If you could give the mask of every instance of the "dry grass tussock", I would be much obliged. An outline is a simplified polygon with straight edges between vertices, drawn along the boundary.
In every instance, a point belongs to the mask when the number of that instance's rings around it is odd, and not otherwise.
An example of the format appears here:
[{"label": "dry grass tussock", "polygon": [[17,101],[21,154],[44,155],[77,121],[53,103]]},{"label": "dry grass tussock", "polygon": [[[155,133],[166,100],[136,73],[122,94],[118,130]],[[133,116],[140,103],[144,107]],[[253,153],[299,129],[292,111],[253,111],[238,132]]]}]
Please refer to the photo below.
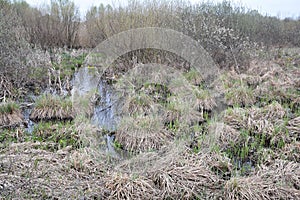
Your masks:
[{"label": "dry grass tussock", "polygon": [[130,117],[124,117],[120,124],[117,132],[116,133],[116,139],[122,146],[125,150],[138,152],[142,152],[152,150],[157,150],[164,145],[168,144],[169,142],[173,140],[174,134],[168,130],[164,128],[163,120],[158,117],[150,116],[141,116],[136,118]]},{"label": "dry grass tussock", "polygon": [[36,199],[55,198],[59,199],[61,198],[70,199],[82,197],[83,198],[104,198],[106,195],[106,190],[102,179],[104,167],[98,161],[97,163],[90,157],[88,152],[75,150],[75,151],[68,147],[60,150],[55,153],[40,149],[45,144],[36,142],[36,143],[27,142],[27,143],[12,144],[0,156],[0,164],[1,168],[0,179],[0,187],[1,185],[0,195],[5,198],[20,199],[31,198]]},{"label": "dry grass tussock", "polygon": [[97,148],[99,144],[99,137],[101,137],[100,131],[98,127],[95,126],[90,123],[89,119],[84,116],[77,116],[74,120],[74,124],[75,130],[77,133],[80,139],[79,139],[83,146],[87,147],[91,147],[91,149],[95,149],[96,151],[98,150]]},{"label": "dry grass tussock", "polygon": [[208,111],[212,111],[217,105],[215,100],[209,92],[208,90],[204,90],[194,89],[193,92],[193,97],[191,98],[194,103],[194,108],[198,111],[204,111],[202,110]]},{"label": "dry grass tussock", "polygon": [[213,84],[218,92],[225,95],[225,101],[227,105],[231,105],[231,106],[235,105],[244,106],[250,106],[255,104],[257,100],[255,95],[254,94],[253,89],[261,82],[260,78],[261,77],[244,74],[237,74],[234,72],[228,72],[221,76],[219,77]]},{"label": "dry grass tussock", "polygon": [[206,140],[203,140],[201,144],[202,147],[210,147],[212,143],[219,146],[221,150],[225,150],[231,146],[233,144],[238,144],[240,141],[240,132],[232,127],[224,123],[219,122],[215,122],[215,123],[210,124],[209,128],[208,128],[210,136],[211,135],[213,136],[209,138],[206,138]]},{"label": "dry grass tussock", "polygon": [[54,120],[58,119],[63,120],[69,120],[74,118],[74,114],[72,105],[72,101],[69,99],[62,99],[61,97],[49,95],[43,95],[35,102],[35,106],[30,116],[30,119],[37,121],[42,120]]},{"label": "dry grass tussock", "polygon": [[18,105],[16,103],[12,102],[9,102],[5,103],[1,103],[0,106],[0,127],[8,127],[17,125],[23,122],[23,117],[20,110]]},{"label": "dry grass tussock", "polygon": [[[170,159],[168,163],[164,162],[166,161],[158,162],[154,166],[152,170],[150,170],[151,177],[154,182],[161,191],[163,198],[182,199],[189,199],[213,197],[217,196],[222,184],[222,180],[215,174],[210,170],[210,166],[206,162],[206,155],[200,154],[196,155],[189,153],[184,153],[171,161]],[[217,163],[211,160],[210,161]]]},{"label": "dry grass tussock", "polygon": [[288,129],[290,134],[295,135],[296,135],[298,140],[300,139],[300,117],[297,117],[293,119],[288,122],[288,124],[287,129]]},{"label": "dry grass tussock", "polygon": [[281,153],[285,159],[299,163],[300,163],[300,142],[298,142],[300,141],[296,142],[286,145],[281,152]]},{"label": "dry grass tussock", "polygon": [[287,186],[282,186],[273,182],[276,179],[267,180],[257,175],[253,175],[246,177],[234,177],[227,181],[224,188],[223,197],[225,199],[236,200],[245,199],[256,199],[260,200],[267,199],[299,199],[299,190],[294,189]]},{"label": "dry grass tussock", "polygon": [[261,134],[272,135],[274,132],[276,126],[280,126],[284,123],[283,119],[286,115],[286,111],[279,102],[274,102],[262,108],[252,107],[247,109],[239,108],[230,109],[225,111],[224,116],[224,122],[230,126],[236,129],[242,129],[249,130],[253,133],[257,134]]},{"label": "dry grass tussock", "polygon": [[166,106],[162,116],[165,123],[167,124],[175,122],[178,122],[183,125],[192,125],[197,124],[204,121],[204,109],[202,106],[204,102],[203,100],[199,100],[197,103],[197,97],[193,96],[188,97],[190,98],[184,97],[173,96],[168,98]]},{"label": "dry grass tussock", "polygon": [[277,102],[273,102],[263,107],[238,108],[228,109],[224,112],[223,118],[224,124],[212,124],[211,131],[215,136],[209,143],[217,144],[220,149],[227,152],[231,155],[238,156],[245,160],[249,159],[255,163],[258,164],[270,162],[276,158],[284,158],[293,161],[298,162],[299,158],[298,154],[299,152],[297,145],[297,141],[299,140],[299,117],[289,119],[287,109]]},{"label": "dry grass tussock", "polygon": [[261,99],[278,100],[276,101],[291,102],[296,100],[299,96],[294,89],[299,87],[300,75],[300,71],[299,67],[293,66],[289,66],[279,65],[273,62],[259,62],[255,64],[252,64],[247,73],[253,75],[257,75],[261,78],[262,82],[259,86],[255,88],[254,93],[255,91],[255,96]]},{"label": "dry grass tussock", "polygon": [[134,177],[134,175],[130,176],[126,174],[114,174],[107,177],[106,178],[105,187],[110,190],[110,194],[107,199],[160,199],[159,195],[159,191],[155,186],[152,180],[148,178],[144,177]]},{"label": "dry grass tussock", "polygon": [[[159,151],[142,153],[132,158],[121,163],[113,169],[122,175],[116,179],[121,182],[124,186],[120,187],[119,190],[129,190],[133,181],[128,181],[126,186],[123,182],[122,176],[128,179],[129,174],[137,178],[132,180],[140,181],[140,177],[144,177],[147,184],[151,186],[149,191],[156,194],[155,198],[164,199],[188,199],[213,197],[217,197],[219,191],[223,182],[218,175],[211,170],[212,166],[216,170],[218,169],[227,171],[224,166],[229,166],[228,162],[225,158],[210,154],[195,154],[189,151],[186,145],[187,143],[183,141],[177,141],[166,147],[161,148]],[[145,195],[140,194],[139,198],[143,198]],[[126,191],[130,194],[131,194],[131,191]],[[149,195],[149,192],[145,194]]]},{"label": "dry grass tussock", "polygon": [[296,163],[296,162],[277,159],[271,165],[267,166],[262,165],[258,171],[257,174],[265,180],[269,180],[278,185],[289,188],[294,189],[299,191],[294,194],[298,194],[299,197],[300,195],[300,163]]},{"label": "dry grass tussock", "polygon": [[187,142],[183,141],[180,141],[176,140],[176,141],[170,144],[171,145],[164,146],[157,151],[154,151],[142,152],[134,156],[129,159],[125,160],[114,167],[114,169],[118,172],[130,174],[135,174],[145,176],[147,176],[151,170],[165,166],[171,163],[175,160],[182,158],[182,156],[187,149]]},{"label": "dry grass tussock", "polygon": [[252,61],[250,66],[247,71],[241,74],[238,74],[233,71],[227,72],[219,78],[214,82],[214,86],[216,87],[217,91],[225,95],[225,100],[228,105],[250,106],[256,103],[264,104],[264,101],[271,101],[275,100],[281,102],[293,103],[296,107],[298,102],[299,94],[295,88],[299,88],[300,78],[300,71],[299,67],[295,66],[288,66],[276,64],[274,60],[272,61]]},{"label": "dry grass tussock", "polygon": [[158,113],[158,112],[161,108],[161,106],[153,101],[153,99],[149,95],[142,93],[139,94],[135,93],[135,94],[128,96],[127,96],[125,101],[122,107],[121,114],[127,116],[147,115],[153,114],[154,113]]}]

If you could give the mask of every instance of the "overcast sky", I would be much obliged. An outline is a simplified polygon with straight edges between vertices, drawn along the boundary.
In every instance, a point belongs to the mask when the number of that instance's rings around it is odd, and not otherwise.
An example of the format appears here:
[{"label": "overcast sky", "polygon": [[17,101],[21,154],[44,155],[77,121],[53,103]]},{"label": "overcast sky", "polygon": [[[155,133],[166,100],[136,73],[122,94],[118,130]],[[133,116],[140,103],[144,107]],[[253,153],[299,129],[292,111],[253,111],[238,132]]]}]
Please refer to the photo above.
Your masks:
[{"label": "overcast sky", "polygon": [[[230,0],[236,4],[245,6],[249,8],[257,10],[262,14],[267,14],[273,16],[278,16],[282,18],[289,17],[296,17],[300,16],[300,0]],[[79,5],[81,13],[84,14],[88,8],[89,8],[93,5],[99,6],[102,2],[104,5],[109,4],[113,4],[116,6],[123,2],[126,2],[126,0],[74,0],[74,1],[78,7]],[[43,1],[39,0],[26,0],[30,5],[37,6],[41,5]],[[190,0],[190,2],[194,3],[201,2],[201,0]],[[212,0],[215,2],[222,2],[222,0]],[[45,2],[50,2],[50,0],[45,0]],[[120,3],[115,3],[118,2]]]}]

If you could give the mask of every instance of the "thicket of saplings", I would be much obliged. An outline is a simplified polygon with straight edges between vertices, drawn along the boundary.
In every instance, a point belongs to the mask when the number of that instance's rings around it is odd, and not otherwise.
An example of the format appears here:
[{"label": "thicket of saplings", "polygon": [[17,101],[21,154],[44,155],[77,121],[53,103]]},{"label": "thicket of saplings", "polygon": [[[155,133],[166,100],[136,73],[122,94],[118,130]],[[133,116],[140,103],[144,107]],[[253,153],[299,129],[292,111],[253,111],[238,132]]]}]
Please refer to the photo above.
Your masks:
[{"label": "thicket of saplings", "polygon": [[[300,21],[296,19],[282,19],[262,15],[256,11],[234,5],[227,1],[215,4],[211,3],[190,4],[182,1],[130,1],[127,6],[119,7],[105,6],[91,7],[83,18],[75,4],[67,0],[54,0],[48,5],[34,8],[21,1],[14,2],[0,0],[0,176],[0,197],[11,199],[46,198],[161,199],[298,199],[300,195],[300,90]],[[116,131],[112,132],[90,124],[96,100],[87,99],[83,102],[91,113],[78,113],[71,103],[72,79],[77,70],[85,65],[84,61],[90,50],[102,41],[119,32],[139,27],[156,27],[169,28],[183,33],[198,41],[210,54],[220,69],[220,76],[208,86],[197,70],[181,57],[170,52],[154,49],[142,49],[133,51],[119,57],[105,72],[102,78],[115,87],[127,87],[117,113],[121,117]],[[159,63],[174,69],[168,75],[173,78],[169,81],[149,82],[135,73],[129,73],[136,65],[132,58],[136,58],[141,63]],[[105,135],[115,136],[113,141],[106,141]],[[114,153],[105,151],[108,146],[114,146]],[[161,77],[158,71],[150,76]],[[119,78],[127,74],[125,79]]]}]

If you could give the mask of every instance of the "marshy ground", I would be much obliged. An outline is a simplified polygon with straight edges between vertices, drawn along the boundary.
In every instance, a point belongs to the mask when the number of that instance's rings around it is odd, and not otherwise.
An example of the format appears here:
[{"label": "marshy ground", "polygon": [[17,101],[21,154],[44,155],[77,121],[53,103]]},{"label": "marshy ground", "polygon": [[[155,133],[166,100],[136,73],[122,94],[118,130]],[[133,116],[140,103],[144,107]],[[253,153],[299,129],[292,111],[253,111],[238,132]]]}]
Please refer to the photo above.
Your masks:
[{"label": "marshy ground", "polygon": [[[211,84],[222,99],[222,110],[216,98],[204,86],[200,75],[194,70],[183,71],[185,79],[183,90],[161,84],[143,83],[128,93],[120,109],[122,118],[116,131],[111,132],[90,124],[90,115],[79,115],[74,111],[70,97],[50,94],[40,96],[32,100],[31,111],[28,119],[24,119],[25,105],[19,102],[8,101],[0,104],[0,196],[4,199],[300,199],[300,49],[277,50],[262,51],[252,59],[248,68],[238,72],[234,70],[223,70],[220,77]],[[115,136],[112,144],[119,157],[113,156],[104,147],[108,145],[103,138],[106,134]],[[34,124],[30,132],[25,120],[32,120]],[[180,83],[184,80],[174,80]]]},{"label": "marshy ground", "polygon": [[[208,1],[190,4],[186,1],[166,0],[131,0],[121,7],[106,5],[92,6],[84,16],[72,0],[52,0],[40,7],[32,7],[24,1],[0,0],[0,199],[222,199],[226,200],[251,199],[300,199],[300,20],[295,18],[280,19],[227,1],[213,3]],[[188,41],[174,41],[178,48],[186,54],[173,53],[173,34],[145,38],[156,44],[165,43],[170,44],[170,52],[157,47],[137,49],[119,56],[102,74],[101,80],[96,75],[101,69],[102,53],[90,54],[97,45],[122,32],[146,27],[153,27],[183,34],[198,42],[212,58],[216,67],[215,79],[208,81],[186,60],[179,55],[187,56]],[[123,42],[129,46],[133,46],[144,37],[133,36]],[[192,57],[207,66],[214,63],[208,61],[193,51]],[[164,66],[163,71],[147,70],[154,63]],[[81,90],[89,89],[95,80],[99,87],[88,91],[85,96]],[[89,65],[88,55],[95,56],[95,65]],[[89,72],[95,73],[93,79],[88,77]],[[86,68],[86,74],[78,75]],[[74,89],[77,83],[78,94]]]}]

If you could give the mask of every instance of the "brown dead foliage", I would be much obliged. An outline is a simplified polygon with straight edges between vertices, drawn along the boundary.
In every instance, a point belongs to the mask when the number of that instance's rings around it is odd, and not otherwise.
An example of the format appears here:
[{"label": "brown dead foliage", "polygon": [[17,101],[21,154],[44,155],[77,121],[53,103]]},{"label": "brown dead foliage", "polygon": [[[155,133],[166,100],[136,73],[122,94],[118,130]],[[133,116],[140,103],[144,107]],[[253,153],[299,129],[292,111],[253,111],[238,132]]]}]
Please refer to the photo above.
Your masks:
[{"label": "brown dead foliage", "polygon": [[74,118],[74,112],[71,100],[63,99],[59,97],[50,95],[44,95],[38,99],[34,108],[31,113],[30,118],[30,119],[35,121],[46,120],[57,120],[55,119],[64,120],[70,120]]},{"label": "brown dead foliage", "polygon": [[169,163],[165,165],[163,164],[159,166],[158,162],[151,172],[151,178],[160,190],[164,199],[192,199],[199,198],[216,197],[218,192],[221,188],[222,182],[217,175],[214,174],[206,164],[204,158],[202,154],[196,155],[186,153],[181,156],[179,155],[177,159],[169,160]]},{"label": "brown dead foliage", "polygon": [[21,111],[14,102],[9,102],[5,103],[1,103],[0,106],[0,127],[9,127],[18,125],[22,123],[23,121],[23,116],[21,113]]},{"label": "brown dead foliage", "polygon": [[299,88],[300,78],[300,69],[294,66],[282,66],[277,64],[272,61],[267,62],[263,61],[253,61],[249,68],[246,72],[242,74],[238,74],[233,71],[225,73],[225,74],[215,81],[214,85],[215,85],[217,91],[225,95],[226,104],[231,105],[250,106],[257,102],[263,105],[265,100],[270,101],[275,100],[281,102],[293,103],[298,106],[297,101],[299,97],[297,94],[296,88]]},{"label": "brown dead foliage", "polygon": [[225,100],[227,105],[232,105],[249,106],[253,105],[257,101],[256,97],[253,92],[253,88],[257,87],[261,82],[261,81],[260,77],[251,75],[243,74],[237,74],[234,72],[228,72],[218,78],[214,83],[214,85],[216,89],[220,94],[224,94],[225,96]]},{"label": "brown dead foliage", "polygon": [[162,117],[164,121],[165,125],[171,122],[179,122],[180,124],[191,125],[197,124],[204,121],[204,115],[203,117],[204,112],[203,107],[199,112],[197,109],[196,103],[196,99],[193,97],[186,99],[178,97],[172,97],[167,100],[171,103],[167,105],[163,113],[162,112]]},{"label": "brown dead foliage", "polygon": [[17,125],[23,122],[23,117],[20,111],[16,111],[18,112],[14,112],[10,114],[4,114],[6,113],[0,114],[0,127],[9,127]]},{"label": "brown dead foliage", "polygon": [[[220,177],[231,170],[229,160],[222,156],[212,153],[203,153],[196,154],[191,152],[186,146],[186,142],[181,141],[177,141],[170,145],[162,148],[156,152],[148,152],[137,155],[121,163],[113,169],[118,172],[123,176],[136,176],[138,181],[140,181],[140,177],[145,177],[145,179],[149,184],[153,184],[157,194],[152,198],[167,199],[185,199],[206,198],[216,198],[219,194],[223,182]],[[119,190],[128,190],[127,185],[131,185],[130,179],[125,187],[125,184],[119,187]],[[142,194],[139,198],[145,198]]]},{"label": "brown dead foliage", "polygon": [[247,177],[234,177],[225,183],[223,198],[232,200],[249,199],[255,199],[259,200],[268,199],[298,199],[299,195],[299,190],[293,189],[289,187],[278,185],[272,181],[276,179],[268,180],[264,180],[261,176],[254,175]]},{"label": "brown dead foliage", "polygon": [[290,134],[293,135],[295,135],[298,140],[300,139],[300,117],[296,117],[298,118],[295,118],[289,121],[288,124],[287,129],[288,129]]},{"label": "brown dead foliage", "polygon": [[224,150],[230,147],[232,143],[233,144],[238,144],[240,141],[240,135],[239,131],[228,125],[223,123],[214,123],[209,126],[209,133],[214,136],[214,141],[209,140],[209,143],[211,144],[207,144],[207,146],[211,145],[212,142],[214,142],[223,150]]},{"label": "brown dead foliage", "polygon": [[[286,116],[287,114],[285,109],[279,103],[276,102],[261,108],[254,107],[247,109],[236,108],[232,110],[226,110],[224,117],[224,122],[229,126],[238,131],[242,131],[244,130],[248,131],[250,137],[255,137],[264,138],[264,146],[271,148],[280,148],[292,143],[297,140],[299,140],[299,136],[300,130],[299,123],[300,125],[299,117],[292,119],[287,119]],[[239,138],[234,142],[240,141]]]},{"label": "brown dead foliage", "polygon": [[126,99],[122,107],[121,115],[122,114],[126,116],[141,115],[148,115],[152,113],[157,112],[160,106],[154,102],[150,95],[143,94],[134,94],[134,95],[126,97]]},{"label": "brown dead foliage", "polygon": [[247,127],[248,116],[248,112],[244,109],[240,108],[232,108],[234,109],[229,109],[224,112],[224,117],[223,119],[225,123],[233,128],[238,129],[246,129]]},{"label": "brown dead foliage", "polygon": [[171,123],[179,120],[181,116],[181,111],[178,109],[173,109],[171,110],[166,110],[163,115],[163,120],[165,124],[169,124]]},{"label": "brown dead foliage", "polygon": [[124,118],[120,125],[118,130],[116,133],[116,140],[121,144],[123,148],[129,151],[142,152],[152,150],[156,150],[172,141],[174,136],[171,131],[165,129],[163,122],[164,121],[157,117],[148,116],[144,116],[146,117],[142,117],[134,118],[130,117]]},{"label": "brown dead foliage", "polygon": [[295,162],[300,163],[300,143],[299,141],[297,142],[293,142],[295,143],[288,144],[282,149],[281,153],[284,157],[285,159]]},{"label": "brown dead foliage", "polygon": [[299,163],[283,160],[276,159],[271,165],[267,166],[261,166],[261,168],[257,173],[262,179],[270,181],[278,185],[281,185],[287,188],[298,190],[296,193],[300,198],[300,163]]},{"label": "brown dead foliage", "polygon": [[274,132],[276,126],[281,126],[284,124],[283,119],[285,117],[286,113],[285,109],[279,103],[275,102],[262,108],[252,107],[248,109],[236,108],[225,111],[224,116],[224,122],[230,126],[236,129],[243,129],[248,130],[255,134],[263,134],[271,136]]},{"label": "brown dead foliage", "polygon": [[76,160],[81,163],[84,168],[79,169],[75,167],[73,162],[74,154],[81,154],[85,152],[71,151],[71,148],[67,147],[54,153],[46,150],[42,150],[43,146],[48,145],[44,143],[35,143],[27,142],[23,143],[11,144],[9,148],[0,155],[0,184],[1,188],[0,192],[0,196],[4,198],[21,199],[31,198],[34,199],[43,199],[47,198],[54,199],[99,198],[103,198],[107,195],[107,191],[102,180],[104,166],[100,163],[96,163],[93,161],[85,154],[84,163],[77,159]]},{"label": "brown dead foliage", "polygon": [[259,62],[250,68],[247,73],[259,75],[261,77],[262,83],[255,90],[255,95],[260,98],[264,99],[267,98],[267,99],[281,101],[286,102],[290,102],[294,100],[294,99],[298,97],[294,92],[293,94],[294,89],[300,87],[296,85],[298,85],[300,78],[300,68],[290,66],[290,67],[279,65],[272,62]]},{"label": "brown dead foliage", "polygon": [[195,91],[194,92],[194,97],[192,97],[193,105],[194,108],[198,111],[204,111],[202,110],[208,111],[212,111],[217,105],[215,100],[208,91],[201,90],[197,90]]},{"label": "brown dead foliage", "polygon": [[44,107],[46,108],[34,108],[30,116],[30,119],[35,121],[44,120],[53,120],[57,119],[64,120],[69,120],[74,118],[72,107],[64,108],[48,108]]},{"label": "brown dead foliage", "polygon": [[124,199],[128,200],[131,199],[162,199],[158,196],[159,192],[158,190],[155,186],[152,180],[151,180],[146,177],[134,177],[134,175],[130,176],[126,174],[114,174],[107,177],[106,176],[105,187],[110,190],[110,195],[106,198],[111,199]]}]

